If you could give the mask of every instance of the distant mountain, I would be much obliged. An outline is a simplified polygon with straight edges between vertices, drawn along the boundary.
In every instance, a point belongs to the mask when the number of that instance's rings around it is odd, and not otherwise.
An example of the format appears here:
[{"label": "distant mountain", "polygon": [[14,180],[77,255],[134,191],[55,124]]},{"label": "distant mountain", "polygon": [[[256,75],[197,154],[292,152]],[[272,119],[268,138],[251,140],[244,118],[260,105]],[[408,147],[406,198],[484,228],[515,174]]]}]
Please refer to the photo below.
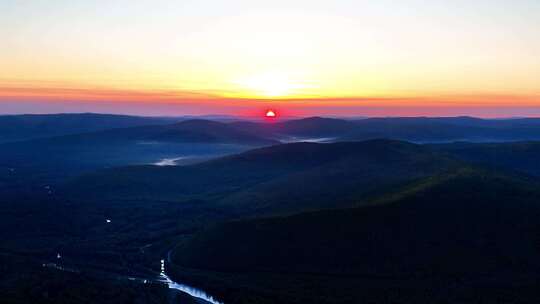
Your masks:
[{"label": "distant mountain", "polygon": [[265,145],[280,143],[279,142],[252,134],[232,127],[228,124],[214,121],[194,119],[171,124],[153,125],[140,126],[125,128],[116,128],[99,131],[74,134],[40,139],[26,142],[30,144],[67,145],[87,143],[98,144],[119,144],[136,141],[143,142],[165,142],[188,143],[211,143]]},{"label": "distant mountain", "polygon": [[464,141],[478,142],[501,141],[536,140],[540,139],[540,119],[533,118],[517,119],[482,119],[470,117],[406,117],[384,118],[370,118],[354,120],[333,119],[329,118],[313,117],[309,118],[272,123],[238,122],[231,124],[234,126],[285,141],[297,140],[324,139],[328,141],[340,141],[365,140],[381,138],[419,142],[441,142]]},{"label": "distant mountain", "polygon": [[13,175],[9,170],[16,170],[18,176],[39,177],[45,182],[58,181],[68,177],[108,167],[149,164],[156,163],[163,159],[180,160],[184,162],[194,162],[228,154],[241,152],[254,147],[277,144],[278,142],[235,129],[224,123],[202,120],[189,120],[178,123],[163,125],[153,125],[113,129],[77,134],[6,143],[0,144],[0,181],[6,173],[7,178],[13,180]]},{"label": "distant mountain", "polygon": [[214,121],[204,120],[188,120],[172,125],[166,126],[154,134],[150,134],[145,140],[156,140],[190,142],[202,142],[225,143],[248,144],[268,145],[280,143],[276,141],[261,136],[232,127],[228,124]]},{"label": "distant mountain", "polygon": [[315,117],[301,119],[289,120],[281,122],[254,122],[242,121],[231,123],[232,126],[242,130],[246,130],[258,134],[262,134],[268,137],[280,140],[287,141],[298,139],[323,138],[327,138],[331,139],[342,136],[349,133],[357,127],[353,122],[340,119]]},{"label": "distant mountain", "polygon": [[243,298],[233,291],[240,286],[253,301],[283,303],[358,303],[363,301],[377,303],[464,302],[495,301],[512,302],[517,291],[522,302],[533,303],[539,296],[534,292],[537,278],[540,228],[540,188],[538,182],[523,177],[468,167],[427,178],[411,186],[385,193],[370,202],[376,205],[352,209],[329,210],[284,217],[236,221],[216,226],[196,235],[176,248],[172,261],[185,272],[196,268],[195,280],[221,296],[224,300],[241,302]]},{"label": "distant mountain", "polygon": [[339,119],[315,117],[287,121],[281,123],[273,124],[274,132],[279,133],[296,136],[310,137],[325,136],[339,136],[347,133],[354,129],[355,125],[353,122]]},{"label": "distant mountain", "polygon": [[0,142],[14,141],[56,136],[96,131],[114,128],[122,128],[146,125],[150,125],[169,124],[179,120],[178,118],[163,118],[143,117],[119,115],[83,113],[81,114],[54,114],[32,115],[8,115],[0,116]]},{"label": "distant mountain", "polygon": [[488,120],[466,117],[433,118],[423,117],[413,117],[409,118],[373,118],[356,121],[357,127],[354,131],[340,137],[340,140],[364,140],[372,138],[388,138],[418,142],[439,142],[462,141],[480,142],[501,141],[535,140],[540,139],[540,119],[532,119],[494,120]]},{"label": "distant mountain", "polygon": [[[532,118],[506,119],[482,119],[470,117],[408,117],[372,118],[349,120],[333,118],[313,117],[270,122],[250,121],[231,116],[209,115],[198,118],[194,116],[176,117],[143,117],[97,114],[83,114],[21,115],[0,116],[0,142],[14,141],[92,132],[110,129],[122,129],[140,126],[160,126],[169,125],[170,138],[176,140],[211,141],[229,141],[236,136],[236,141],[254,141],[246,136],[250,135],[267,141],[278,140],[283,142],[304,141],[354,141],[382,138],[420,142],[439,142],[462,141],[480,142],[499,141],[540,140],[540,119]],[[139,135],[130,134],[130,130],[113,132],[105,135],[131,136],[140,137],[146,135],[151,137],[163,131],[158,128],[142,128]],[[191,121],[190,124],[176,126],[177,130],[173,130],[172,123]],[[239,131],[243,135],[232,135],[233,130]],[[168,138],[168,134],[163,134],[164,138]]]}]

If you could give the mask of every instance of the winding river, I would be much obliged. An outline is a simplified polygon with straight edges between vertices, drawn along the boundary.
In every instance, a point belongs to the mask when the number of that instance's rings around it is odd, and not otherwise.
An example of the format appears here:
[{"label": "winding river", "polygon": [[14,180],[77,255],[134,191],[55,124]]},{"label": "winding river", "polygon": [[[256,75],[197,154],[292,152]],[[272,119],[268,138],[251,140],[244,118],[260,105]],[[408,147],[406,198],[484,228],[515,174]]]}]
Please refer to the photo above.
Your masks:
[{"label": "winding river", "polygon": [[212,304],[224,304],[216,300],[205,292],[199,289],[183,284],[172,281],[165,273],[161,273],[162,282],[166,283],[170,289],[174,289],[185,293],[195,298],[200,299]]},{"label": "winding river", "polygon": [[[211,296],[202,290],[183,284],[172,281],[165,271],[165,258],[159,262],[161,262],[161,271],[160,276],[163,282],[167,284],[170,289],[174,289],[186,293],[195,298],[200,299],[212,304],[225,304],[216,300]],[[171,264],[172,256],[171,258],[172,249],[167,252],[166,257],[167,262]]]}]

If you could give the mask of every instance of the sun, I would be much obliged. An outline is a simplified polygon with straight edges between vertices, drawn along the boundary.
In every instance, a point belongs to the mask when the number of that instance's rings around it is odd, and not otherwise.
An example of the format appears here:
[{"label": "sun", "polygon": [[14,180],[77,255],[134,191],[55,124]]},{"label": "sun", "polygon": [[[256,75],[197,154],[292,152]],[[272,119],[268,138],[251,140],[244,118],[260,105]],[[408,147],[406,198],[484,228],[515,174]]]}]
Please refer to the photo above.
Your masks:
[{"label": "sun", "polygon": [[273,110],[267,110],[265,114],[265,117],[268,118],[276,118],[277,116],[276,112]]}]

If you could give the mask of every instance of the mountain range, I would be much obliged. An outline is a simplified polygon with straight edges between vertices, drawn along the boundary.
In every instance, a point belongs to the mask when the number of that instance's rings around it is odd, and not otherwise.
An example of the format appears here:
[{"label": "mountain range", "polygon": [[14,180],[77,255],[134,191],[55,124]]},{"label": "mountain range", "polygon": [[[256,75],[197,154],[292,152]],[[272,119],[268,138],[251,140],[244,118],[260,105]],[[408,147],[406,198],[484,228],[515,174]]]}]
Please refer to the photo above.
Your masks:
[{"label": "mountain range", "polygon": [[[167,273],[173,280],[201,288],[226,303],[536,303],[540,248],[540,144],[534,141],[540,121],[536,119],[486,120],[466,117],[444,118],[417,118],[356,119],[312,118],[270,122],[189,119],[142,121],[142,125],[121,126],[46,137],[43,132],[0,145],[0,268],[5,279],[0,280],[0,296],[21,304],[30,297],[34,303],[49,303],[62,300],[75,303],[95,302],[105,292],[124,304],[143,298],[158,303],[171,300],[162,284],[137,285],[130,278],[148,278],[160,272],[160,260],[165,260]],[[156,160],[189,155],[198,157],[196,161],[170,166],[153,165]],[[41,266],[52,263],[74,271],[61,272]],[[201,302],[183,294],[183,302]]]}]

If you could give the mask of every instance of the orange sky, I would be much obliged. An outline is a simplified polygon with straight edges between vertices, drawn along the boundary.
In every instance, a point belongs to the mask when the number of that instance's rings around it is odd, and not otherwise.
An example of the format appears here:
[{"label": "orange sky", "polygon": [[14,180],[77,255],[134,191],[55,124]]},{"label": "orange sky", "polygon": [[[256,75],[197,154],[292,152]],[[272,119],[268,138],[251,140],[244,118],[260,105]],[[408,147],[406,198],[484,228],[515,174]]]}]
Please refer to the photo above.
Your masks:
[{"label": "orange sky", "polygon": [[521,95],[465,95],[398,97],[352,97],[284,98],[275,99],[267,98],[237,98],[190,92],[158,91],[137,91],[93,88],[89,89],[65,88],[4,87],[0,89],[4,99],[0,101],[5,113],[93,112],[122,113],[141,115],[185,115],[224,114],[246,116],[260,116],[268,109],[276,109],[281,116],[310,116],[314,115],[339,116],[453,116],[468,115],[482,117],[540,116],[540,100],[539,96]]},{"label": "orange sky", "polygon": [[540,104],[540,2],[531,0],[503,1],[423,1],[419,0],[393,1],[306,1],[253,1],[233,0],[221,2],[206,0],[187,0],[95,1],[62,0],[51,2],[6,0],[0,3],[0,113],[31,111],[51,112],[74,111],[107,111],[125,113],[166,115],[217,113],[232,114],[256,112],[269,107],[301,115],[416,115],[536,116],[536,109]]}]

